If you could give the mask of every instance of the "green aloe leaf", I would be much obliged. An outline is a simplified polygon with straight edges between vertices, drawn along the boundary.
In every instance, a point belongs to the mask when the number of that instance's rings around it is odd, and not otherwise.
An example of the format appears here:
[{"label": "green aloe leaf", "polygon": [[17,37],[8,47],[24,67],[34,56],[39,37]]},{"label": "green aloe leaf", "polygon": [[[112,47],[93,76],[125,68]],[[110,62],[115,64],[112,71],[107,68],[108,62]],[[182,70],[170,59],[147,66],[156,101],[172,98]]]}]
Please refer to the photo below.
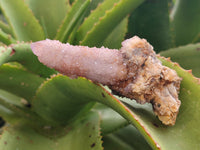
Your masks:
[{"label": "green aloe leaf", "polygon": [[3,106],[1,102],[2,102],[3,100],[4,101],[10,104],[15,104],[13,105],[19,106],[23,105],[24,106],[23,102],[22,104],[22,100],[21,98],[14,95],[8,92],[1,89],[0,90],[0,103],[1,103],[0,108],[0,113],[2,118],[3,116],[3,119],[9,122],[13,122],[19,118],[19,115],[18,115],[8,108],[7,108],[4,106]]},{"label": "green aloe leaf", "polygon": [[56,39],[62,42],[66,42],[68,39],[75,26],[79,21],[81,18],[81,17],[84,13],[86,9],[90,3],[91,0],[76,0],[73,4],[71,8],[65,18],[63,23],[60,27],[58,32],[56,36]]},{"label": "green aloe leaf", "polygon": [[6,47],[2,46],[0,48],[0,65],[1,65],[7,61],[7,59],[9,56],[12,50],[10,48],[9,51]]},{"label": "green aloe leaf", "polygon": [[26,0],[26,1],[33,12],[35,16],[39,21],[42,26],[45,33],[47,39],[48,38],[53,39],[55,36],[60,25],[67,13],[67,10],[70,8],[68,0],[30,0]]},{"label": "green aloe leaf", "polygon": [[16,61],[20,63],[30,71],[39,75],[43,77],[48,77],[53,74],[57,72],[45,66],[39,62],[37,58],[33,53],[30,47],[30,44],[24,43],[20,43],[18,44],[12,45],[12,47],[0,47],[0,65],[4,64],[4,63]]},{"label": "green aloe leaf", "polygon": [[[73,32],[72,30],[69,37],[67,40],[67,42],[73,45],[76,45],[77,41],[76,40],[76,35],[78,30],[80,26],[83,22],[85,18],[89,16],[91,12],[95,10],[97,7],[103,0],[93,0],[89,2],[91,3],[87,6],[87,10],[86,8],[83,13],[79,19],[78,20],[76,24],[73,28]],[[83,5],[82,6],[83,8]]]},{"label": "green aloe leaf", "polygon": [[116,1],[112,0],[107,0],[109,1],[105,1],[95,9],[83,23],[80,27],[77,33],[77,42],[81,41],[80,42],[80,44],[90,46],[98,46],[96,47],[102,46],[103,42],[106,38],[116,26],[117,24],[123,20],[123,18],[127,16],[133,9],[138,7],[143,1],[144,0],[120,0]]},{"label": "green aloe leaf", "polygon": [[97,8],[91,12],[89,16],[85,19],[83,23],[80,27],[77,33],[77,37],[76,38],[78,44],[79,42],[80,41],[84,39],[84,36],[88,35],[87,34],[95,24],[95,23],[99,21],[99,17],[100,18],[104,16],[106,11],[112,8],[114,4],[117,1],[108,0],[106,1],[102,2],[104,3],[99,4]]},{"label": "green aloe leaf", "polygon": [[0,106],[1,121],[0,122],[1,122],[3,117],[4,121],[9,122],[14,122],[16,118],[16,121],[19,116],[15,113],[7,108],[1,105]]},{"label": "green aloe leaf", "polygon": [[36,90],[44,80],[44,79],[40,77],[37,75],[32,74],[28,72],[20,65],[15,63],[16,64],[5,64],[0,66],[0,88],[8,91],[19,96],[24,98],[28,101],[30,101],[35,94]]},{"label": "green aloe leaf", "polygon": [[193,42],[191,43],[199,42],[200,40],[200,17],[199,13],[200,7],[200,1],[198,0],[189,0],[191,1],[183,0],[177,0],[171,16],[172,22],[172,29],[174,33],[175,43],[176,46],[183,45],[187,44]]},{"label": "green aloe leaf", "polygon": [[134,150],[134,148],[133,148],[125,142],[113,135],[109,135],[104,137],[103,138],[103,144],[104,150]]},{"label": "green aloe leaf", "polygon": [[191,44],[184,46],[179,47],[170,49],[166,51],[160,53],[161,55],[166,57],[170,57],[172,61],[177,62],[184,68],[187,69],[192,69],[192,72],[195,76],[200,77],[200,44],[198,43],[196,44]]},{"label": "green aloe leaf", "polygon": [[11,27],[15,36],[16,36],[17,40],[24,41],[36,41],[44,39],[44,33],[39,23],[34,16],[31,11],[28,7],[23,0],[0,0],[0,6],[3,12],[7,19],[7,20]]},{"label": "green aloe leaf", "polygon": [[10,43],[15,43],[15,41],[12,37],[12,36],[6,33],[0,29],[0,41],[5,44],[8,45],[12,44]]},{"label": "green aloe leaf", "polygon": [[117,49],[121,48],[121,44],[124,39],[125,35],[127,31],[128,23],[128,16],[122,20],[108,36],[104,41],[103,44],[103,46],[107,47],[111,49]]},{"label": "green aloe leaf", "polygon": [[98,112],[99,112],[101,120],[101,131],[103,136],[113,132],[128,125],[129,124],[127,120],[123,118],[123,117],[113,110],[107,106],[103,105],[104,104],[97,103],[93,109]]},{"label": "green aloe leaf", "polygon": [[[80,119],[74,123],[66,127],[61,129],[63,133],[62,132],[63,136],[57,136],[57,132],[54,133],[54,137],[52,138],[47,137],[49,136],[44,136],[31,128],[26,124],[24,123],[16,124],[12,126],[7,127],[3,132],[0,139],[0,146],[2,150],[11,150],[15,149],[22,150],[34,150],[38,149],[45,150],[96,150],[102,150],[100,132],[99,123],[100,125],[99,118],[99,117],[97,113],[91,113],[87,115],[87,116],[80,120]],[[43,129],[44,131],[48,133],[50,129]]]},{"label": "green aloe leaf", "polygon": [[23,101],[23,99],[15,95],[1,89],[0,90],[0,98],[5,100],[7,102],[16,106],[24,107],[25,104],[23,102],[25,102],[25,100]]},{"label": "green aloe leaf", "polygon": [[105,150],[152,150],[151,148],[140,133],[138,131],[136,128],[130,125],[117,131],[107,135],[103,137],[103,145]]},{"label": "green aloe leaf", "polygon": [[31,111],[29,103],[23,98],[19,97],[8,92],[0,89],[0,109],[1,115],[3,118],[3,119],[7,121],[7,123],[15,124],[15,123],[19,122],[24,119],[28,120],[28,124],[33,127],[35,128],[37,127],[41,128],[41,126],[48,124],[47,122],[43,120],[37,115],[33,112]]},{"label": "green aloe leaf", "polygon": [[13,35],[12,31],[9,25],[5,23],[1,20],[0,21],[0,27],[5,33]]},{"label": "green aloe leaf", "polygon": [[72,45],[76,45],[76,37],[77,31],[79,27],[84,19],[85,15],[83,15],[87,12],[84,12],[84,13],[79,19],[75,26],[74,26],[72,31],[69,32],[71,32],[68,38],[69,39],[65,39],[67,40],[66,43],[70,43]]},{"label": "green aloe leaf", "polygon": [[93,13],[91,12],[94,11],[98,6],[99,4],[100,6],[100,2],[101,3],[105,0],[92,0],[90,4],[86,10],[85,15],[85,17],[87,17],[91,14],[89,13]]},{"label": "green aloe leaf", "polygon": [[169,0],[152,0],[150,1],[146,1],[132,13],[129,20],[128,33],[128,37],[131,37],[135,35],[138,35],[139,37],[147,39],[154,47],[154,48],[158,53],[160,50],[164,50],[170,48],[171,44],[170,26],[169,21]]},{"label": "green aloe leaf", "polygon": [[92,88],[96,88],[95,87],[92,83],[88,84],[88,80],[80,78],[76,80],[73,80],[66,76],[60,75],[55,75],[42,84],[42,85],[38,90],[32,104],[33,106],[33,110],[41,116],[46,120],[51,121],[52,123],[56,122],[58,125],[61,124],[65,124],[72,120],[75,116],[83,115],[83,113],[87,112],[93,105],[93,103],[89,103],[94,97],[95,99],[95,93],[91,93]]}]

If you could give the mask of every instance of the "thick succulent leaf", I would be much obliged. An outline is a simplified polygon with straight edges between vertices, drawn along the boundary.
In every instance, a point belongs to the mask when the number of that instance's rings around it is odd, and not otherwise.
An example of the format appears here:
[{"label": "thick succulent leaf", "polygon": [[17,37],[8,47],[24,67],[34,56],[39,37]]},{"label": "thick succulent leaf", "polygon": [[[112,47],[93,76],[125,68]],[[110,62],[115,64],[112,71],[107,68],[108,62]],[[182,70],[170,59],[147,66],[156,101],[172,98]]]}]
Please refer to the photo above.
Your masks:
[{"label": "thick succulent leaf", "polygon": [[22,98],[19,97],[15,95],[1,89],[0,90],[0,98],[5,100],[7,102],[16,106],[19,106],[24,107],[24,104]]},{"label": "thick succulent leaf", "polygon": [[25,43],[21,43],[19,44],[12,45],[12,47],[0,47],[0,65],[1,65],[7,62],[11,62],[16,61],[20,63],[24,66],[30,71],[39,75],[43,77],[48,77],[53,74],[57,72],[45,66],[39,62],[36,56],[35,56],[30,48],[30,44]]},{"label": "thick succulent leaf", "polygon": [[23,105],[22,100],[21,98],[14,95],[8,92],[1,89],[0,90],[0,104],[1,102],[0,109],[0,116],[4,118],[3,119],[7,121],[14,122],[19,116],[11,110],[2,105],[2,101],[4,101],[10,104],[15,104],[13,105],[19,106]]},{"label": "thick succulent leaf", "polygon": [[103,138],[103,144],[104,150],[136,150],[130,146],[125,142],[116,137],[117,136],[112,135],[108,135],[104,137]]},{"label": "thick succulent leaf", "polygon": [[4,121],[11,121],[11,122],[20,116],[18,116],[18,115],[4,106],[0,105],[0,110],[1,120],[3,117]]},{"label": "thick succulent leaf", "polygon": [[6,47],[1,46],[0,49],[0,65],[5,64],[3,63],[7,62],[7,60],[12,51],[11,49],[7,49]]},{"label": "thick succulent leaf", "polygon": [[[79,120],[75,123],[62,129],[63,135],[58,137],[56,131],[53,138],[51,138],[41,135],[43,134],[38,133],[31,128],[26,124],[21,123],[13,126],[10,126],[4,129],[3,133],[1,136],[0,140],[0,144],[1,150],[12,150],[16,149],[21,150],[55,150],[102,150],[100,133],[99,122],[99,117],[97,113],[91,113],[81,120]],[[46,132],[48,132],[48,129],[46,129]]]},{"label": "thick succulent leaf", "polygon": [[135,8],[139,6],[143,1],[144,0],[120,0],[116,1],[112,0],[107,0],[109,1],[105,1],[99,5],[83,23],[79,29],[78,33],[77,34],[77,39],[78,43],[80,40],[80,44],[90,46],[102,46],[103,42],[106,38],[118,24],[119,23]]},{"label": "thick succulent leaf", "polygon": [[150,1],[146,1],[132,13],[129,20],[128,33],[127,37],[131,37],[135,35],[138,35],[139,37],[147,39],[154,47],[154,48],[157,52],[161,50],[167,49],[169,48],[171,44],[169,22],[169,13],[168,4],[169,0],[152,0]]},{"label": "thick succulent leaf", "polygon": [[82,115],[90,109],[93,104],[94,103],[88,103],[94,99],[95,97],[95,93],[91,93],[91,90],[92,92],[95,87],[92,83],[88,84],[88,80],[80,78],[76,80],[73,80],[66,76],[60,75],[56,75],[49,79],[45,82],[42,85],[38,90],[32,104],[33,106],[33,110],[45,119],[45,120],[50,121],[53,123],[55,122],[59,125],[60,124],[65,124],[72,120],[75,116],[80,115]]},{"label": "thick succulent leaf", "polygon": [[175,42],[174,40],[174,42],[176,46],[183,45],[193,42],[199,42],[200,40],[200,14],[199,16],[200,10],[200,1],[198,0],[189,0],[191,1],[185,0],[177,0],[171,16],[172,16],[172,29],[174,33]]},{"label": "thick succulent leaf", "polygon": [[26,1],[33,12],[35,16],[39,21],[42,26],[45,33],[47,39],[48,38],[53,39],[55,36],[57,32],[57,30],[67,13],[67,11],[69,8],[69,4],[68,0],[26,0]]},{"label": "thick succulent leaf", "polygon": [[9,25],[8,25],[1,20],[0,21],[0,27],[5,33],[13,35],[12,31]]},{"label": "thick succulent leaf", "polygon": [[95,24],[96,23],[100,20],[98,19],[104,16],[106,11],[112,8],[114,4],[117,1],[111,0],[106,0],[108,1],[103,1],[103,3],[100,3],[97,8],[90,13],[89,17],[86,18],[83,23],[80,27],[77,33],[77,37],[76,38],[78,44],[79,42],[79,41],[83,40],[83,39]]},{"label": "thick succulent leaf", "polygon": [[13,124],[21,121],[21,120],[26,118],[27,121],[28,119],[28,124],[31,126],[35,128],[39,126],[40,127],[45,125],[49,123],[45,121],[40,118],[40,117],[30,110],[29,105],[29,104],[26,100],[22,98],[12,94],[6,91],[0,89],[0,114],[6,122]]},{"label": "thick succulent leaf", "polygon": [[24,41],[36,41],[44,39],[44,33],[39,23],[34,16],[31,11],[28,7],[23,0],[0,0],[0,6],[3,12],[6,17],[8,22],[13,30],[14,35],[16,36],[17,40]]},{"label": "thick succulent leaf", "polygon": [[90,4],[86,10],[85,15],[85,17],[88,17],[92,11],[93,11],[97,8],[99,4],[103,2],[105,0],[92,0]]},{"label": "thick succulent leaf", "polygon": [[73,28],[73,30],[72,30],[68,39],[65,40],[67,40],[66,43],[70,43],[72,45],[76,45],[76,37],[77,31],[79,27],[83,21],[85,17],[85,14],[84,16],[85,13],[79,18],[79,19],[75,26]]},{"label": "thick succulent leaf", "polygon": [[195,76],[200,77],[200,45],[199,43],[197,44],[192,44],[175,48],[170,49],[166,51],[160,53],[161,55],[166,57],[170,57],[172,61],[177,62],[184,68],[187,69],[192,69],[192,72]]},{"label": "thick succulent leaf", "polygon": [[104,0],[92,0],[88,6],[86,10],[84,10],[83,14],[81,16],[78,20],[78,21],[74,27],[73,26],[73,31],[71,31],[69,38],[68,37],[67,42],[73,45],[76,45],[77,41],[76,42],[76,37],[77,31],[82,23],[83,23],[84,19],[89,16],[92,11],[95,11],[93,10],[97,8],[97,6]]},{"label": "thick succulent leaf", "polygon": [[105,135],[113,132],[119,129],[128,125],[129,124],[126,119],[125,119],[120,115],[116,112],[107,106],[103,105],[104,104],[97,103],[93,109],[94,110],[99,112],[101,120],[101,129],[102,135]]},{"label": "thick succulent leaf", "polygon": [[130,125],[126,127],[121,129],[120,130],[108,135],[104,136],[103,139],[103,146],[105,150],[130,150],[152,150],[151,148],[140,133],[138,131],[136,128]]},{"label": "thick succulent leaf", "polygon": [[60,27],[58,32],[56,36],[56,39],[62,42],[66,42],[74,28],[81,18],[81,17],[84,13],[86,9],[90,3],[90,0],[76,0],[73,4],[71,8],[65,18],[64,21]]},{"label": "thick succulent leaf", "polygon": [[113,30],[108,36],[103,43],[103,46],[107,47],[111,49],[119,49],[121,48],[121,44],[124,39],[125,35],[127,31],[128,23],[128,16],[122,20]]},{"label": "thick succulent leaf", "polygon": [[26,99],[26,100],[30,101],[35,94],[36,90],[44,80],[43,78],[39,77],[39,76],[26,71],[21,65],[17,64],[5,64],[1,66],[0,67],[0,88],[8,91]]},{"label": "thick succulent leaf", "polygon": [[6,33],[0,29],[0,41],[5,44],[8,45],[12,44],[10,43],[15,43],[15,41],[12,37],[12,36]]}]

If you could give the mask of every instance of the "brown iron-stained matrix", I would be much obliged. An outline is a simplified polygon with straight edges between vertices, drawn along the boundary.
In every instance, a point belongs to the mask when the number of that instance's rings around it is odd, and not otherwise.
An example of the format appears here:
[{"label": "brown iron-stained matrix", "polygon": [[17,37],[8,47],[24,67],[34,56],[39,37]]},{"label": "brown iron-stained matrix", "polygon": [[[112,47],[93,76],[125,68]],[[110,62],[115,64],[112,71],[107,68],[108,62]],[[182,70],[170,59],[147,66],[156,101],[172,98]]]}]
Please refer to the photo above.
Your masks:
[{"label": "brown iron-stained matrix", "polygon": [[181,80],[175,71],[167,67],[163,66],[157,58],[152,46],[144,39],[134,36],[133,38],[123,41],[122,46],[120,50],[104,48],[90,48],[86,46],[73,46],[69,44],[63,44],[58,41],[52,40],[47,40],[36,42],[31,44],[31,47],[35,55],[37,55],[40,62],[51,68],[53,68],[62,73],[73,78],[79,76],[85,77],[93,81],[109,86],[114,92],[121,96],[124,96],[131,99],[135,99],[137,102],[142,104],[151,102],[155,113],[164,124],[169,125],[174,125],[175,123],[181,102],[178,98],[178,94]]}]

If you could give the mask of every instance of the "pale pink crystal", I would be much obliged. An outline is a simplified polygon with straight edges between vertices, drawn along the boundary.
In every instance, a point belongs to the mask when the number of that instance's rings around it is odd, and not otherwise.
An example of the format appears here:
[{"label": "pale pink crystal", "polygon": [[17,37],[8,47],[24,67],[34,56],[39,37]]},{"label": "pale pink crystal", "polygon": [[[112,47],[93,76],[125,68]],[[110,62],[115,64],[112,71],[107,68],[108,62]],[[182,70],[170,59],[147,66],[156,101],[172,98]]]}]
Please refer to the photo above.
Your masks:
[{"label": "pale pink crystal", "polygon": [[113,84],[125,78],[127,73],[126,71],[126,67],[123,63],[122,54],[117,50],[111,50],[107,48],[101,47],[103,48],[91,48],[84,46],[73,46],[69,44],[63,44],[58,41],[54,40],[50,40],[46,40],[37,42],[31,44],[31,47],[35,55],[37,55],[40,61],[49,67],[54,68],[60,72],[66,75],[73,77],[80,76],[85,77],[95,82],[99,82],[103,84]]}]

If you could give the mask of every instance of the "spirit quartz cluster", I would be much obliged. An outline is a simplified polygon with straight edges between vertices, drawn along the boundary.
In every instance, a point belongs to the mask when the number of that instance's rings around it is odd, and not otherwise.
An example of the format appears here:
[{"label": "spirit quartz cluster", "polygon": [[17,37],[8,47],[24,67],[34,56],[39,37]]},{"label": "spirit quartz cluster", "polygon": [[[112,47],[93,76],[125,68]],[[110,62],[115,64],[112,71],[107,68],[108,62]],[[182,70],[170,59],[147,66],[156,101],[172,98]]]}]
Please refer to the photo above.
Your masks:
[{"label": "spirit quartz cluster", "polygon": [[174,70],[164,66],[161,63],[157,58],[152,46],[144,39],[135,36],[122,42],[122,46],[120,50],[104,48],[95,48],[97,47],[90,48],[86,46],[75,46],[68,44],[63,44],[55,40],[49,40],[39,41],[31,44],[31,47],[34,54],[38,56],[39,61],[51,68],[53,68],[66,75],[73,78],[79,76],[85,77],[93,81],[109,86],[112,91],[117,94],[131,99],[135,99],[137,102],[142,104],[147,103],[151,103],[155,113],[162,122],[167,125],[174,125],[175,123],[181,102],[178,98],[178,94],[180,86],[181,79]]}]

